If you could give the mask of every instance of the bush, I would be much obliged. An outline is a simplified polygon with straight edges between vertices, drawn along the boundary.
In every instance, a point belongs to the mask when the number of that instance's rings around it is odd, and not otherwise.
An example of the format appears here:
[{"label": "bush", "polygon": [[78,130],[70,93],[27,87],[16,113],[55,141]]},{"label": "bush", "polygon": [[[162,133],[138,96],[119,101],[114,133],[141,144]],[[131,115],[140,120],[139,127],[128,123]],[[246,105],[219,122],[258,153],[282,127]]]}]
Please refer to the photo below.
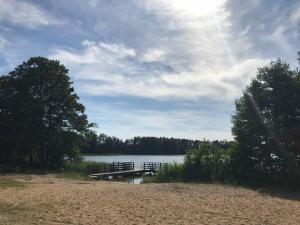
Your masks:
[{"label": "bush", "polygon": [[160,170],[156,179],[159,182],[187,181],[213,181],[230,182],[234,180],[233,173],[233,154],[235,150],[234,146],[231,146],[226,149],[214,144],[210,142],[204,141],[197,149],[193,149],[188,151],[183,164],[172,164],[164,167]]},{"label": "bush", "polygon": [[108,165],[108,163],[101,162],[97,162],[79,161],[68,161],[63,164],[64,165],[60,168],[59,172],[64,172],[62,173],[68,172],[66,173],[73,172],[85,174],[98,173],[103,171],[101,170],[105,167],[104,166]]},{"label": "bush", "polygon": [[155,176],[155,181],[160,182],[181,182],[186,180],[185,177],[186,173],[185,166],[184,164],[178,164],[174,163],[176,164],[169,164],[163,165],[163,166],[158,172],[156,178]]},{"label": "bush", "polygon": [[233,148],[223,149],[218,146],[208,142],[203,142],[198,148],[188,151],[184,164],[186,168],[186,175],[188,180],[199,181],[226,181],[231,180],[231,175],[232,169],[231,165]]}]

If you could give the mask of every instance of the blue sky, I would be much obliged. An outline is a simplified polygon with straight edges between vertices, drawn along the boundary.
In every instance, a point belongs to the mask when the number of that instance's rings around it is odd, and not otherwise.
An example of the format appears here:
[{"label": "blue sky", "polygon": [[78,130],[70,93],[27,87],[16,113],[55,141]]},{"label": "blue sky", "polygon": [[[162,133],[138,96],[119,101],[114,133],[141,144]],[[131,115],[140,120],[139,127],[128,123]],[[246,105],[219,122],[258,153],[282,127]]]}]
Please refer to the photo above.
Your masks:
[{"label": "blue sky", "polygon": [[300,48],[300,1],[296,0],[131,0],[62,0],[58,1],[44,0],[0,0],[0,74],[6,74],[19,64],[32,56],[42,56],[59,60],[67,67],[81,101],[85,106],[90,121],[98,123],[98,132],[125,138],[136,136],[161,136],[200,139],[231,139],[231,116],[234,111],[234,100],[241,95],[242,91],[256,73],[257,67],[265,65],[278,56],[297,67],[296,53]]}]

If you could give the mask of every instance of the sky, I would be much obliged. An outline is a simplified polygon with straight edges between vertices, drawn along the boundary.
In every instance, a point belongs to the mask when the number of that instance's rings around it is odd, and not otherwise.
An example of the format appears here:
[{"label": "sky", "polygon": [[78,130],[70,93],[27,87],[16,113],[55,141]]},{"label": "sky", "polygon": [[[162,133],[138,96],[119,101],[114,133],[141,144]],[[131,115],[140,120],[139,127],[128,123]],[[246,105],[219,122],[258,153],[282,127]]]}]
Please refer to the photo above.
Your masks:
[{"label": "sky", "polygon": [[42,56],[58,60],[67,67],[76,91],[85,107],[89,120],[98,124],[97,132],[115,136],[125,139],[137,136],[159,136],[198,139],[232,139],[231,128],[231,116],[235,111],[234,102],[256,74],[257,68],[265,65],[279,57],[290,63],[293,68],[297,66],[297,53],[300,49],[300,0],[110,0],[0,0],[0,74],[6,74],[24,61],[33,56]]}]

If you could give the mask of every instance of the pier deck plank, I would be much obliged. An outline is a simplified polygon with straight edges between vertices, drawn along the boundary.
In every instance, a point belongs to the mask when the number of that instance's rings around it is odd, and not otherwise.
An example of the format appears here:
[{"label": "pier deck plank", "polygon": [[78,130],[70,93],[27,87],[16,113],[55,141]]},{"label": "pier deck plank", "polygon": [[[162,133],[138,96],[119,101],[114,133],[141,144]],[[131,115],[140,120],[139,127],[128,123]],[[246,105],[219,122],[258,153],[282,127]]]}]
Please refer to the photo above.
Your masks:
[{"label": "pier deck plank", "polygon": [[89,177],[93,178],[100,177],[111,176],[124,175],[137,174],[142,173],[145,171],[143,170],[128,170],[124,171],[120,171],[108,172],[102,173],[90,174]]}]

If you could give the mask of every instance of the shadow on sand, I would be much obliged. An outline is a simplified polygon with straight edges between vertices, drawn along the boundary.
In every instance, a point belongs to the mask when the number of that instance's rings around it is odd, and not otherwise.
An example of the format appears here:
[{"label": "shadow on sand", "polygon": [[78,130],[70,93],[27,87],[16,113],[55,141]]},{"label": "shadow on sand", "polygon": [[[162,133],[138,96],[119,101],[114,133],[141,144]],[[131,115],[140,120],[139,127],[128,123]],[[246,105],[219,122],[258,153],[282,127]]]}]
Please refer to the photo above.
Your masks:
[{"label": "shadow on sand", "polygon": [[272,196],[270,197],[275,197],[285,199],[297,201],[300,201],[300,189],[295,187],[292,188],[288,187],[265,187],[261,188],[255,188],[254,190],[262,194]]}]

